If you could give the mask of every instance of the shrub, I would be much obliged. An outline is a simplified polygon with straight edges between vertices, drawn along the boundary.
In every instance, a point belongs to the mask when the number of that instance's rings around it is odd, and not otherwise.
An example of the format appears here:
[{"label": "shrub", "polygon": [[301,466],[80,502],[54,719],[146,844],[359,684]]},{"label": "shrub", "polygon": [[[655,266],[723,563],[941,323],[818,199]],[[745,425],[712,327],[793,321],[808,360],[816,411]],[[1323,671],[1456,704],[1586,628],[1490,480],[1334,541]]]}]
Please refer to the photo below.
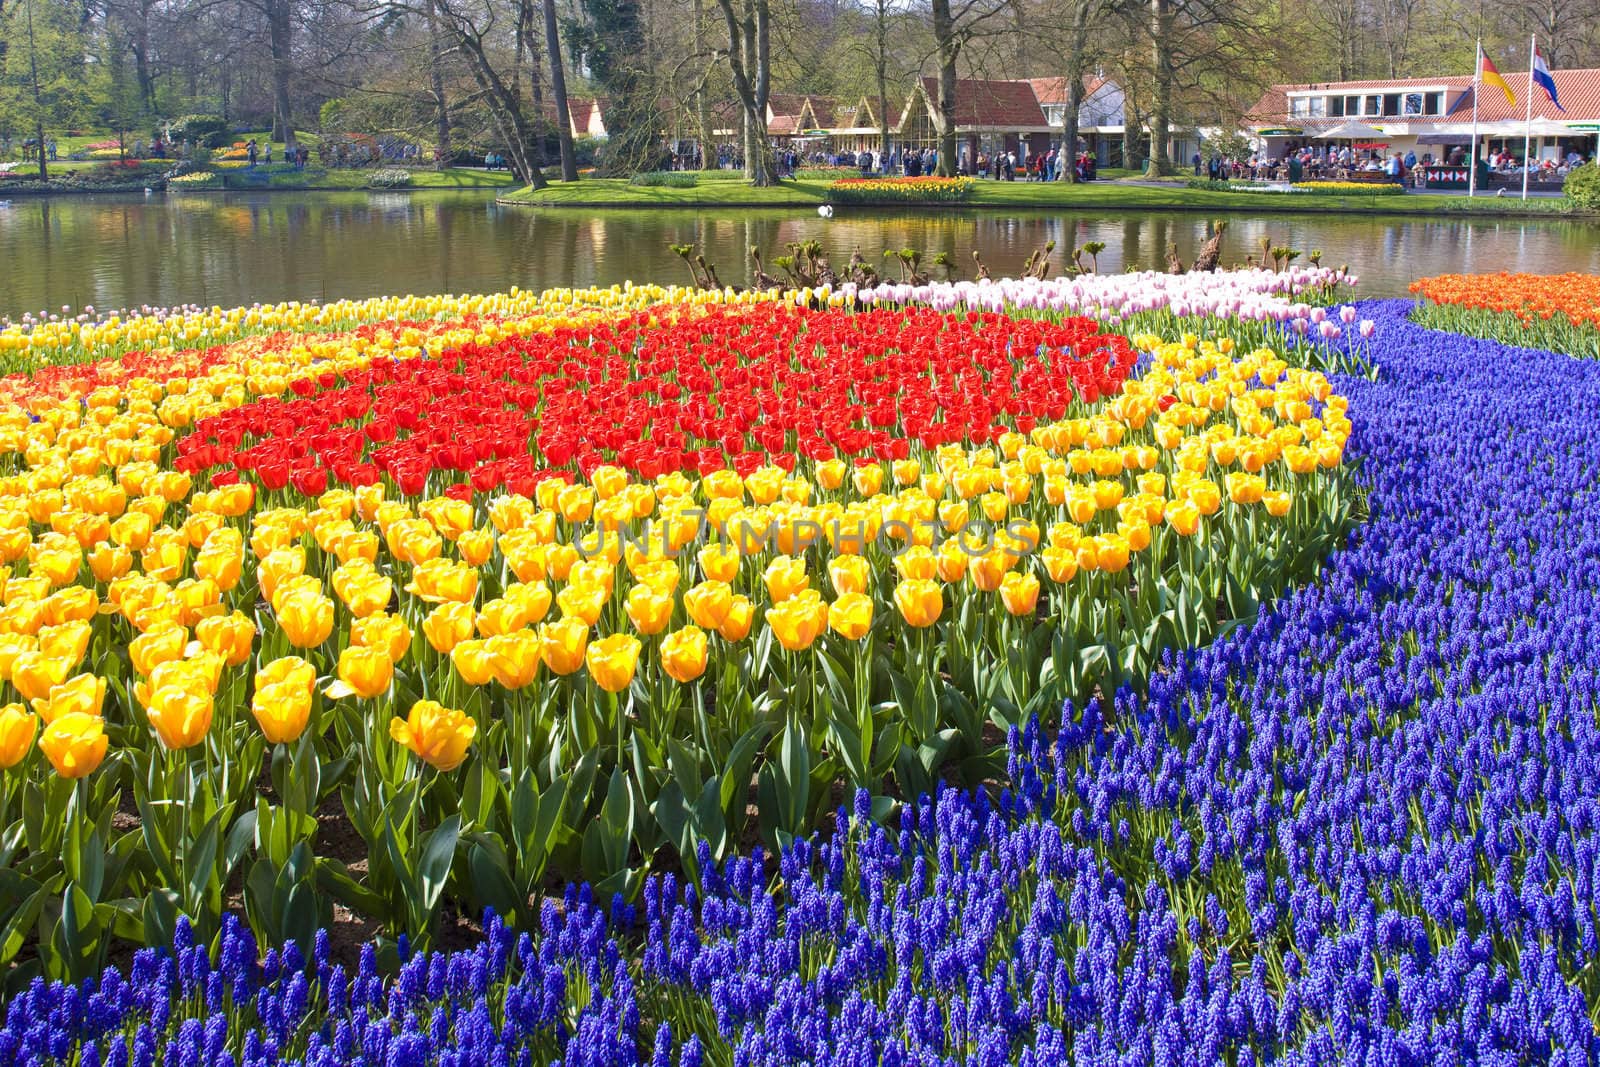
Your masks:
[{"label": "shrub", "polygon": [[378,189],[396,189],[410,186],[413,177],[410,172],[402,168],[383,168],[372,173],[368,180],[368,187]]},{"label": "shrub", "polygon": [[694,172],[651,171],[635,174],[630,180],[630,185],[642,187],[690,188],[697,186],[698,175]]},{"label": "shrub", "polygon": [[1600,162],[1593,162],[1571,169],[1565,180],[1563,188],[1566,196],[1579,206],[1588,209],[1600,209]]},{"label": "shrub", "polygon": [[170,124],[171,138],[173,142],[181,144],[184,140],[191,140],[204,147],[211,148],[221,147],[230,141],[231,133],[227,121],[220,116],[207,114],[190,114],[178,118]]}]

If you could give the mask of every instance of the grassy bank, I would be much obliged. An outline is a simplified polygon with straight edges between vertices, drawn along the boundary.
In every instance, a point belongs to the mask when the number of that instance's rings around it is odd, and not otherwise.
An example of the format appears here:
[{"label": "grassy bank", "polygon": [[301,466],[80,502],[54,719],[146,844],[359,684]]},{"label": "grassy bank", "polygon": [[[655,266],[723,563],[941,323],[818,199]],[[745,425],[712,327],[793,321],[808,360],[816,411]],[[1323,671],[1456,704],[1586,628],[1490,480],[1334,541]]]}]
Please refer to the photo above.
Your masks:
[{"label": "grassy bank", "polygon": [[[1062,208],[1271,213],[1316,213],[1404,215],[1580,216],[1566,199],[1521,200],[1439,194],[1380,197],[1303,193],[1276,195],[1191,189],[1176,184],[1159,186],[1113,182],[1077,184],[979,181],[970,200],[960,205],[933,205],[943,209],[982,208],[1045,209]],[[669,208],[720,207],[812,207],[827,202],[828,180],[803,178],[767,188],[751,188],[735,175],[719,172],[701,175],[695,186],[686,188],[635,186],[622,179],[588,179],[575,183],[554,183],[541,190],[520,189],[501,198],[504,203],[541,207]],[[901,208],[912,206],[900,203],[881,206]]]},{"label": "grassy bank", "polygon": [[[188,195],[234,191],[348,191],[369,189],[374,168],[328,170],[314,165],[298,171],[288,164],[275,163],[254,168],[228,168],[215,171],[216,183],[204,186],[168,185],[168,190]],[[121,180],[100,180],[89,175],[102,164],[73,162],[50,165],[50,181],[42,185],[33,179],[0,181],[0,200],[16,195],[69,195],[133,191],[163,187],[162,169],[147,169]],[[411,183],[399,188],[372,191],[447,190],[509,190],[516,184],[510,172],[451,167],[444,170],[400,168],[410,170]]]}]

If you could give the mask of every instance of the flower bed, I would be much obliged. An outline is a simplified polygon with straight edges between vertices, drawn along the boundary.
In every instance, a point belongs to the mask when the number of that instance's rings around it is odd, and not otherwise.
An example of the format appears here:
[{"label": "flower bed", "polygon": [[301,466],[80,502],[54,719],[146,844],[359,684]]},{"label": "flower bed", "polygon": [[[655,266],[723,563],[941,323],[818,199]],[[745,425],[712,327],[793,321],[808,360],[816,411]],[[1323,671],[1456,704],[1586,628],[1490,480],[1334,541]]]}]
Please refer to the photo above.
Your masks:
[{"label": "flower bed", "polygon": [[[1309,574],[1344,534],[1353,512],[1341,460],[1351,424],[1325,376],[1225,340],[1138,338],[1137,350],[1090,319],[685,301],[626,312],[620,290],[483,303],[527,316],[440,314],[319,335],[263,334],[207,349],[51,367],[0,383],[0,451],[14,476],[0,483],[0,555],[12,563],[0,618],[1,675],[22,700],[0,712],[6,796],[59,816],[24,825],[12,856],[13,929],[34,929],[53,975],[94,974],[112,937],[168,943],[182,914],[214,938],[232,884],[253,927],[269,940],[307,939],[338,903],[426,946],[442,908],[496,912],[524,926],[547,879],[580,877],[631,898],[658,857],[695,872],[753,832],[775,847],[805,836],[844,790],[862,789],[879,816],[949,776],[978,782],[1001,771],[990,734],[1099,691],[1144,685],[1166,651],[1198,645]],[[312,813],[331,811],[360,853],[327,854]],[[100,818],[128,797],[143,825],[121,830]],[[79,873],[106,849],[131,860],[90,881]]]},{"label": "flower bed", "polygon": [[1600,277],[1578,274],[1538,275],[1503,272],[1496,274],[1435,276],[1413,282],[1410,288],[1424,298],[1413,315],[1417,322],[1431,327],[1521,345],[1551,349],[1589,358],[1600,358]]},{"label": "flower bed", "polygon": [[1405,191],[1402,185],[1396,182],[1312,180],[1293,184],[1295,191],[1323,193],[1345,196],[1383,196],[1404,195]]},{"label": "flower bed", "polygon": [[974,179],[967,177],[923,177],[842,178],[830,183],[827,192],[828,200],[836,204],[933,203],[955,203],[965,201],[971,196],[976,184]]},{"label": "flower bed", "polygon": [[1600,509],[1592,418],[1600,367],[1478,340],[1442,336],[1408,324],[1409,304],[1365,305],[1389,351],[1382,381],[1348,380],[1357,457],[1372,513],[1319,581],[1282,597],[1256,622],[1173,664],[1148,693],[1084,705],[1057,736],[1027,730],[1014,738],[1004,795],[950,792],[906,811],[892,831],[870,822],[869,803],[843,815],[832,839],[786,850],[776,878],[761,860],[733,859],[691,892],[673,876],[651,883],[637,912],[574,890],[545,908],[529,941],[492,922],[478,943],[451,954],[416,954],[392,977],[375,949],[353,959],[329,942],[269,955],[231,926],[212,950],[183,933],[176,961],[141,952],[129,972],[94,988],[40,985],[14,998],[0,1034],[0,1056],[67,1058],[87,1038],[98,1062],[139,1062],[165,1050],[184,1062],[306,1062],[561,1061],[569,1064],[1156,1062],[1180,1053],[1198,1062],[1591,1062],[1596,1058],[1595,897],[1599,672],[1591,528]]}]

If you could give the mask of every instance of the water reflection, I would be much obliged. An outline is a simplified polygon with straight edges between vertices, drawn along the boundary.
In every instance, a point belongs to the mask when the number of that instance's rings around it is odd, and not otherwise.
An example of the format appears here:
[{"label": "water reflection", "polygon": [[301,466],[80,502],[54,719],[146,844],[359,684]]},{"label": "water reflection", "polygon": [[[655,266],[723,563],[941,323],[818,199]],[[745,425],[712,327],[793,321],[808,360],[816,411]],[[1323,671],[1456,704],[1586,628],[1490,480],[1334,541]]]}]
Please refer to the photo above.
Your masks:
[{"label": "water reflection", "polygon": [[[247,194],[16,200],[0,211],[0,314],[91,303],[101,307],[189,302],[226,305],[299,298],[327,299],[388,293],[604,285],[628,279],[685,283],[689,275],[669,244],[695,243],[725,281],[744,282],[749,247],[760,247],[770,260],[788,243],[817,238],[838,266],[857,251],[887,276],[898,277],[898,266],[881,258],[885,248],[948,254],[962,276],[972,277],[974,249],[996,275],[1019,272],[1034,249],[1055,240],[1058,269],[1076,245],[1104,241],[1099,269],[1165,268],[1169,247],[1189,263],[1208,236],[1209,218],[1200,214],[1029,212],[1009,215],[949,210],[891,214],[843,210],[827,221],[808,209],[785,211],[540,212],[496,206],[480,194],[334,193],[328,194]],[[1273,246],[1323,250],[1323,263],[1351,265],[1369,295],[1401,295],[1414,276],[1445,271],[1600,271],[1600,248],[1593,225],[1556,220],[1389,219],[1370,216],[1232,216],[1223,243],[1224,264],[1258,253],[1265,237]]]}]

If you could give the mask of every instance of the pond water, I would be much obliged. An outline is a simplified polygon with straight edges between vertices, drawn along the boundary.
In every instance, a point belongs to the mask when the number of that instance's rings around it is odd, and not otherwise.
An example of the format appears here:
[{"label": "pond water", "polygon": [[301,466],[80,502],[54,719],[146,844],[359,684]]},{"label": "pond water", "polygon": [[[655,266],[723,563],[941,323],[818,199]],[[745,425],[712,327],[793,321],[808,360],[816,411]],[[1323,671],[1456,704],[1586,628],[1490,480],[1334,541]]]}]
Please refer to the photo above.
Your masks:
[{"label": "pond water", "polygon": [[[688,273],[668,245],[696,242],[725,282],[745,282],[745,250],[757,245],[770,260],[786,242],[816,238],[839,266],[856,250],[876,262],[886,248],[952,253],[966,278],[974,275],[971,253],[976,248],[996,275],[1019,272],[1031,252],[1053,238],[1059,251],[1090,241],[1105,242],[1098,269],[1163,268],[1170,244],[1187,263],[1207,236],[1208,217],[1199,213],[922,211],[899,213],[843,209],[826,221],[811,209],[694,211],[545,211],[497,206],[488,194],[355,192],[18,198],[0,207],[0,315],[91,304],[100,308],[187,303],[225,306],[291,299],[328,299],[402,292],[465,292],[611,284],[625,280],[684,283]],[[1555,220],[1476,220],[1313,215],[1231,216],[1222,261],[1240,262],[1268,236],[1275,246],[1322,250],[1327,265],[1347,264],[1361,276],[1361,292],[1371,296],[1403,296],[1411,279],[1436,272],[1509,270],[1600,272],[1600,227]]]}]

